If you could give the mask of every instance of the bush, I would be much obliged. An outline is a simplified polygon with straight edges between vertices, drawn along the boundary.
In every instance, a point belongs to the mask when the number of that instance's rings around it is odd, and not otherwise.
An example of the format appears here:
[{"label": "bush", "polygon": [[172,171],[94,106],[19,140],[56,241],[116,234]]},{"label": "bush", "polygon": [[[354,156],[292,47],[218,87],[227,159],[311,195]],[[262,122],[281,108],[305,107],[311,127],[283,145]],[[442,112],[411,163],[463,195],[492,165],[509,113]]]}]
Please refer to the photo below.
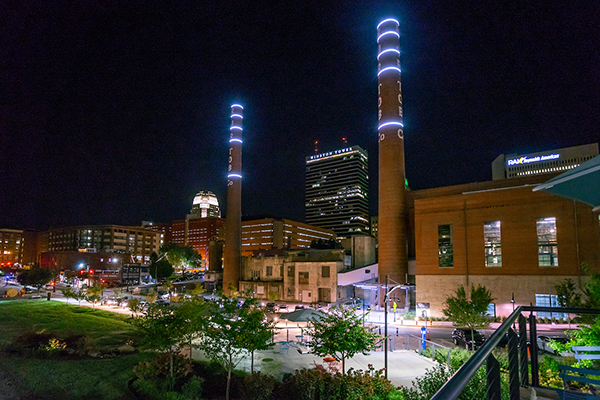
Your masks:
[{"label": "bush", "polygon": [[327,373],[320,372],[315,369],[307,370],[297,370],[294,375],[288,375],[278,389],[275,398],[280,399],[289,399],[310,400],[314,399],[327,400],[341,399],[348,400],[382,400],[389,399],[393,395],[394,399],[402,398],[400,394],[396,392],[391,382],[383,377],[383,370],[376,371],[370,364],[367,371],[350,369],[346,375],[339,374],[331,375]]},{"label": "bush", "polygon": [[[170,375],[170,361],[168,353],[162,353],[150,362],[141,362],[132,370],[137,378],[143,380],[153,380],[165,378]],[[181,355],[173,355],[173,368],[175,380],[177,380],[185,377],[193,370],[189,359]]]},{"label": "bush", "polygon": [[268,375],[261,374],[260,371],[243,377],[242,382],[243,386],[240,391],[243,400],[266,400],[270,398],[273,392],[276,382],[274,378]]},{"label": "bush", "polygon": [[555,360],[548,356],[544,356],[542,361],[539,364],[539,373],[540,385],[545,386],[557,388],[562,388],[563,386],[562,380],[559,376],[559,363]]},{"label": "bush", "polygon": [[169,391],[167,388],[169,385],[166,378],[161,379],[159,378],[151,380],[143,379],[138,379],[133,382],[132,386],[144,399],[153,400],[201,400],[203,378],[197,377],[193,377],[176,391]]}]

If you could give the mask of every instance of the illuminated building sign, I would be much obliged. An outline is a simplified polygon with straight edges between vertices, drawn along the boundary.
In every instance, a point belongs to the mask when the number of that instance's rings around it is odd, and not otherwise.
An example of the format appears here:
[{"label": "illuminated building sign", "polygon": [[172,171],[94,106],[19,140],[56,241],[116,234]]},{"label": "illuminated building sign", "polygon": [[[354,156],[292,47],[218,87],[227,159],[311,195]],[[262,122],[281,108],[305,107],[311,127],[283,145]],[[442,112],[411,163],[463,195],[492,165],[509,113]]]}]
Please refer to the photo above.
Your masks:
[{"label": "illuminated building sign", "polygon": [[330,157],[328,156],[336,155],[352,151],[354,149],[351,147],[347,148],[346,148],[333,151],[320,154],[311,156],[310,157],[311,160],[317,159],[325,157]]},{"label": "illuminated building sign", "polygon": [[531,158],[526,157],[528,156],[524,156],[517,158],[508,160],[507,163],[508,166],[517,165],[527,164],[532,163],[543,161],[554,160],[559,158],[561,154],[549,154],[551,155],[538,156]]}]

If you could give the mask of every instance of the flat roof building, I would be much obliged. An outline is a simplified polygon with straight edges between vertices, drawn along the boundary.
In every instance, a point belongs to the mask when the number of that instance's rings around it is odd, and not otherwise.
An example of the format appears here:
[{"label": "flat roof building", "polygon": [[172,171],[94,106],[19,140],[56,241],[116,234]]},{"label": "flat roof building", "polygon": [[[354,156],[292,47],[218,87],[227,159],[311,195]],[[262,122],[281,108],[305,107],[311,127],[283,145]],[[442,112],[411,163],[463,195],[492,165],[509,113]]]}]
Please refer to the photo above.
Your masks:
[{"label": "flat roof building", "polygon": [[492,163],[492,176],[493,180],[512,178],[535,175],[550,174],[565,171],[576,167],[582,163],[598,155],[599,153],[597,142],[590,144],[559,149],[527,154],[512,154],[506,155],[502,154],[495,159]]},{"label": "flat roof building", "polygon": [[306,223],[334,230],[339,239],[358,234],[370,234],[370,223],[368,193],[368,159],[367,152],[357,145],[306,157],[305,202],[305,211]]}]

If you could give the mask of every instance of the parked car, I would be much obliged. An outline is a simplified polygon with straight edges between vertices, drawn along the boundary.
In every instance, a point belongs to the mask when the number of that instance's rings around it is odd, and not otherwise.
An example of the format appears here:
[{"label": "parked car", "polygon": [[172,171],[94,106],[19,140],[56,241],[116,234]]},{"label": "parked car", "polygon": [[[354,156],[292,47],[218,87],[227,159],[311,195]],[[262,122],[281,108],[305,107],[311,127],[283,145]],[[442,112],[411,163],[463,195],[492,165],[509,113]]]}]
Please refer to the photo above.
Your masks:
[{"label": "parked car", "polygon": [[[452,333],[452,338],[455,345],[462,346],[469,350],[472,348],[471,329],[455,329]],[[483,335],[474,329],[473,333],[474,341],[474,350],[476,350],[480,347],[485,343],[485,339]]]},{"label": "parked car", "polygon": [[295,307],[295,311],[297,310],[301,310],[307,308],[303,305],[296,305]]},{"label": "parked car", "polygon": [[267,303],[266,306],[266,311],[269,312],[277,312],[279,308],[275,303]]},{"label": "parked car", "polygon": [[287,312],[288,310],[288,306],[285,304],[279,304],[281,305],[277,305],[279,313],[280,312],[284,311]]},{"label": "parked car", "polygon": [[537,337],[537,342],[538,350],[547,352],[552,353],[556,355],[566,355],[570,352],[564,352],[560,353],[549,346],[551,341],[555,341],[563,344],[568,343],[569,339],[565,337],[555,336],[548,336],[542,335]]}]

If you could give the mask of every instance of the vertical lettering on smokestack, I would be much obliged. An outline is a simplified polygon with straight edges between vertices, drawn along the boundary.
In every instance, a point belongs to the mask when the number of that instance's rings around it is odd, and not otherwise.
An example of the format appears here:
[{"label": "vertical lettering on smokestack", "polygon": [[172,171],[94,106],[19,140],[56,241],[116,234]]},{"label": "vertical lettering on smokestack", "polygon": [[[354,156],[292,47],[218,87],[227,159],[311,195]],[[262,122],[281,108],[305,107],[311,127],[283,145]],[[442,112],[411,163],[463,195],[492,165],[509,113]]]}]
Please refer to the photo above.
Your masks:
[{"label": "vertical lettering on smokestack", "polygon": [[226,232],[224,256],[223,283],[223,289],[229,294],[228,286],[231,284],[234,288],[234,292],[238,290],[240,276],[241,262],[241,192],[242,178],[241,167],[243,106],[234,103],[231,107],[231,122],[229,140],[230,147],[229,149],[228,168]]},{"label": "vertical lettering on smokestack", "polygon": [[403,121],[399,40],[399,22],[392,18],[383,20],[377,27],[378,58],[378,129],[379,151],[379,219],[378,224],[379,262],[379,273],[381,277],[386,276],[399,283],[405,283],[405,274],[408,270],[407,249],[407,211],[405,187],[405,173]]}]

